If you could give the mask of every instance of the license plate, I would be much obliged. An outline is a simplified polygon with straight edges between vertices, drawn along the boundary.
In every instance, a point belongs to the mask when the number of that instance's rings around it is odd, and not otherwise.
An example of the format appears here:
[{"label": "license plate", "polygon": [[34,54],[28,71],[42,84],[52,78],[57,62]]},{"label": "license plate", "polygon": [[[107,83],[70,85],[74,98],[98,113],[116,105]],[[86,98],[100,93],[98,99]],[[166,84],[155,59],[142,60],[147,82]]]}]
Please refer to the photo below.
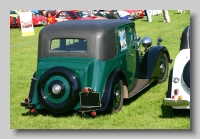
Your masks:
[{"label": "license plate", "polygon": [[100,107],[101,106],[100,99],[100,94],[101,93],[97,92],[87,93],[89,94],[81,92],[79,93],[80,97],[80,103],[81,107]]}]

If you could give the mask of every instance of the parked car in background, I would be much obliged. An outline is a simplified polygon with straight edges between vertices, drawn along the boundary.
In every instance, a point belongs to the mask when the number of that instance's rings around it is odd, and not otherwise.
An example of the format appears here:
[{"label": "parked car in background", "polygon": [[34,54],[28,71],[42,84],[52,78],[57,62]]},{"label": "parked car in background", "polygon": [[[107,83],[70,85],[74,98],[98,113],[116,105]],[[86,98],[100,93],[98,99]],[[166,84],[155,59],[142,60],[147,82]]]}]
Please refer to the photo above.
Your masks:
[{"label": "parked car in background", "polygon": [[160,45],[161,40],[159,37],[157,46],[149,47],[153,44],[151,38],[145,36],[142,40],[142,44],[145,49],[140,49],[140,37],[136,35],[135,23],[130,20],[122,20],[110,19],[108,20],[70,20],[66,22],[61,22],[49,25],[45,27],[40,31],[39,36],[37,68],[33,76],[28,97],[21,102],[21,106],[29,109],[31,113],[35,114],[40,110],[44,110],[45,109],[53,113],[63,113],[72,110],[76,110],[83,114],[90,111],[93,116],[98,112],[108,111],[106,112],[119,112],[122,108],[124,99],[127,99],[132,97],[155,81],[161,83],[165,81],[168,75],[168,63],[171,62],[169,53],[167,48]]},{"label": "parked car in background", "polygon": [[190,48],[191,44],[190,30],[190,26],[186,26],[182,33],[180,47],[180,51],[177,55],[174,62],[174,65],[170,72],[168,84],[168,90],[166,96],[163,101],[163,105],[172,107],[173,110],[176,115],[176,109],[190,109]]},{"label": "parked car in background", "polygon": [[133,19],[139,19],[144,17],[145,15],[145,14],[143,10],[123,10],[129,12]]},{"label": "parked car in background", "polygon": [[90,20],[103,19],[107,19],[105,18],[100,16],[96,16],[91,14],[87,11],[81,10],[62,10],[58,12],[54,15],[53,16],[50,12],[48,15],[47,20],[47,25],[52,24],[63,21],[74,20]]},{"label": "parked car in background", "polygon": [[52,15],[53,17],[56,13],[56,10],[47,10],[46,12],[46,16],[47,18],[50,12],[51,17]]},{"label": "parked car in background", "polygon": [[33,14],[32,17],[33,25],[36,26],[42,25],[46,25],[47,19],[48,18],[43,15],[35,14]]},{"label": "parked car in background", "polygon": [[[46,17],[42,15],[37,14],[33,14],[32,17],[32,22],[34,26],[46,25]],[[15,27],[21,27],[20,15],[16,17],[11,17],[10,15],[10,27],[14,28]]]},{"label": "parked car in background", "polygon": [[[122,13],[124,11],[128,13],[129,13],[129,14],[131,17],[132,20],[139,19],[139,18],[143,18],[145,15],[144,11],[142,10],[117,10],[120,16],[122,14],[120,13],[124,14],[126,13]],[[100,16],[105,17],[109,19],[109,14],[106,12],[109,10],[94,10],[94,12],[93,10],[94,14]],[[126,14],[127,16],[128,14]]]},{"label": "parked car in background", "polygon": [[20,21],[19,17],[11,17],[10,15],[10,28],[13,28],[21,26],[20,25]]}]

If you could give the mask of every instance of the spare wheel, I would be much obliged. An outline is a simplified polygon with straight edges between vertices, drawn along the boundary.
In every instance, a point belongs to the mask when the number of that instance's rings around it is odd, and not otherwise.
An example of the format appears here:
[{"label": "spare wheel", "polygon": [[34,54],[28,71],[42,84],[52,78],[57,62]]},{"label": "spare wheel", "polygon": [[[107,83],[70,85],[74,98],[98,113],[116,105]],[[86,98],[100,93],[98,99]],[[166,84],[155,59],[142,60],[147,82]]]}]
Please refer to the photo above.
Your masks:
[{"label": "spare wheel", "polygon": [[61,113],[67,111],[71,109],[78,103],[79,83],[77,76],[74,73],[74,72],[69,69],[65,67],[54,67],[43,73],[39,80],[37,89],[38,93],[39,100],[44,107],[48,110],[55,113]]}]

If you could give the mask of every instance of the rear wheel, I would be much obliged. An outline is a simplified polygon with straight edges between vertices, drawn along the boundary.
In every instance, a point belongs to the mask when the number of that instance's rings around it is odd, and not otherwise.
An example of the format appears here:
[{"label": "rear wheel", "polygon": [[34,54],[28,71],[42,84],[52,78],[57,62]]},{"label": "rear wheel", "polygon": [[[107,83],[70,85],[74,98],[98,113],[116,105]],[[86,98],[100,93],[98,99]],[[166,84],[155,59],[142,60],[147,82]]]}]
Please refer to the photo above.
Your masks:
[{"label": "rear wheel", "polygon": [[167,53],[163,53],[160,60],[160,74],[158,79],[158,83],[162,83],[163,82],[167,79],[168,71],[168,65],[169,61],[168,63],[168,58],[166,54]]},{"label": "rear wheel", "polygon": [[122,80],[118,77],[114,80],[114,83],[112,87],[112,94],[111,98],[112,96],[111,100],[112,104],[111,108],[111,112],[116,113],[114,112],[118,112],[122,109],[124,97],[123,99],[124,94],[123,85],[123,84]]}]

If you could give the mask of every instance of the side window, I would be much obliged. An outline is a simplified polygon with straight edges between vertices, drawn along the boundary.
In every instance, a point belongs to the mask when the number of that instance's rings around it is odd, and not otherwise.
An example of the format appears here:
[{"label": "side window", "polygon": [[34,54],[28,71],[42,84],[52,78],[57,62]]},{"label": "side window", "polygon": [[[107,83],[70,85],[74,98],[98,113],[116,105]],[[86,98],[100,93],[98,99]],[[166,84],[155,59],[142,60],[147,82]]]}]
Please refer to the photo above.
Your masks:
[{"label": "side window", "polygon": [[126,32],[125,28],[121,28],[123,29],[119,29],[118,32],[119,44],[121,48],[121,52],[122,51],[127,49],[127,39]]},{"label": "side window", "polygon": [[77,19],[76,15],[72,12],[68,12],[69,16],[73,19]]}]

